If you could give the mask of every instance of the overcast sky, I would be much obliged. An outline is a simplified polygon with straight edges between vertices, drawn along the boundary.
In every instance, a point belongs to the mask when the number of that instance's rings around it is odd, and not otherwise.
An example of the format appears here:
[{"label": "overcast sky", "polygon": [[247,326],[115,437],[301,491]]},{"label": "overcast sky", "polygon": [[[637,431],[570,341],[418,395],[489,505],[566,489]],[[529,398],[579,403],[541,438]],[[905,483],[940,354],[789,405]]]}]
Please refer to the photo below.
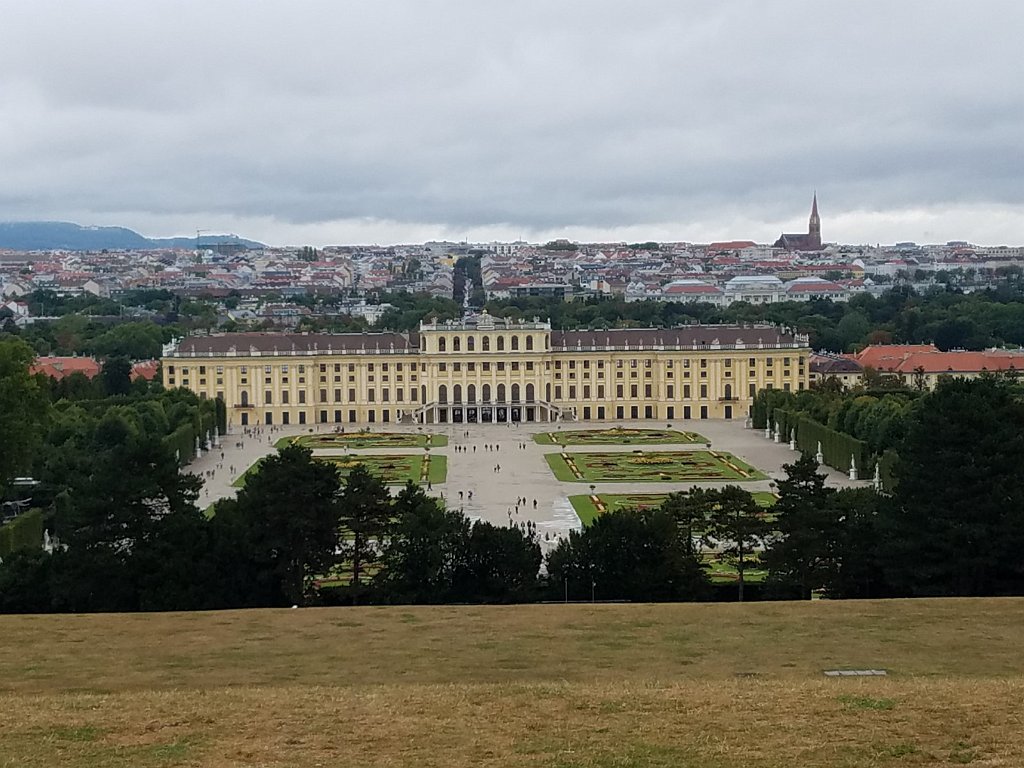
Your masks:
[{"label": "overcast sky", "polygon": [[780,231],[805,232],[811,194],[818,192],[824,240],[854,243],[964,239],[987,244],[1024,244],[1024,3],[977,0],[662,2],[596,0],[516,2],[188,0],[0,0],[0,220],[58,219],[98,225],[124,225],[153,236],[225,231],[275,244],[397,243],[431,239],[510,240],[774,240]]}]

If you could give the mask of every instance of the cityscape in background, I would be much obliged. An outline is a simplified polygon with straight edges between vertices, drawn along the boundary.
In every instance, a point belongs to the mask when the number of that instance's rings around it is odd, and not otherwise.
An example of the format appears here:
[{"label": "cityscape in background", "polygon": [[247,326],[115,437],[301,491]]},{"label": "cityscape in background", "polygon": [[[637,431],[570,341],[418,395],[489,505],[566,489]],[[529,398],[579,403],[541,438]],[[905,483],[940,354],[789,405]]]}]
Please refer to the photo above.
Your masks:
[{"label": "cityscape in background", "polygon": [[61,297],[85,293],[108,298],[132,289],[163,289],[184,297],[242,297],[244,301],[226,311],[227,319],[243,325],[269,321],[282,328],[294,327],[303,316],[316,315],[315,308],[281,304],[279,299],[306,295],[330,300],[323,312],[361,318],[372,326],[389,307],[374,301],[378,293],[402,291],[452,299],[455,293],[454,266],[461,257],[480,257],[480,283],[465,293],[466,306],[490,300],[541,297],[571,300],[610,297],[633,301],[704,303],[725,307],[739,301],[758,304],[825,299],[841,302],[860,294],[880,295],[893,285],[908,285],[922,292],[936,286],[953,286],[965,292],[992,287],[1019,274],[1024,266],[1024,247],[951,241],[941,244],[896,243],[887,245],[857,245],[823,242],[815,197],[807,234],[783,234],[772,244],[741,240],[710,242],[578,243],[563,239],[542,243],[512,242],[434,242],[389,246],[339,245],[320,248],[265,246],[237,239],[204,243],[201,235],[187,246],[160,248],[82,250],[0,250],[0,294],[19,326],[38,320],[19,299],[36,290],[52,291]]}]

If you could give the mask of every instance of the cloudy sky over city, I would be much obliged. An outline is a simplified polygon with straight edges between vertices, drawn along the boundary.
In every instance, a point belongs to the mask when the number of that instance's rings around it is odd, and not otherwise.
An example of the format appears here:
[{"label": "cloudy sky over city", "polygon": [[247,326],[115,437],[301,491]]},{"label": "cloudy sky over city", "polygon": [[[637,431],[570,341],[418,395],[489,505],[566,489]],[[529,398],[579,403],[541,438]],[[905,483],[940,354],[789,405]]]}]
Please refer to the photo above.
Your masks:
[{"label": "cloudy sky over city", "polygon": [[125,225],[153,237],[221,230],[275,244],[389,243],[434,239],[505,240],[774,240],[782,230],[804,232],[812,191],[818,191],[825,240],[855,243],[964,239],[985,244],[1024,244],[1024,61],[1018,52],[1024,5],[1011,2],[796,2],[643,2],[326,1],[98,0],[91,2],[0,0],[0,220],[62,219],[90,225]]}]

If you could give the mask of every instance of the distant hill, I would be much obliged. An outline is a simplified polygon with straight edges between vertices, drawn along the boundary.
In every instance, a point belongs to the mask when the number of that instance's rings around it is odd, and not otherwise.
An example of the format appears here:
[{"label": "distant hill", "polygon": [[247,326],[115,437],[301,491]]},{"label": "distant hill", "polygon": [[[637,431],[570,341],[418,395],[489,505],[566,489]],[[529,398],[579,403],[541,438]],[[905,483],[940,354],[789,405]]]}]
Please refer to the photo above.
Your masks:
[{"label": "distant hill", "polygon": [[[40,221],[36,222],[0,222],[0,248],[19,250],[108,250],[131,249],[138,250],[172,248],[195,248],[196,237],[148,238],[130,229],[119,227],[88,227],[68,222]],[[263,244],[232,235],[203,234],[200,238],[200,245],[210,245],[222,243],[236,243],[252,248],[262,248]]]}]

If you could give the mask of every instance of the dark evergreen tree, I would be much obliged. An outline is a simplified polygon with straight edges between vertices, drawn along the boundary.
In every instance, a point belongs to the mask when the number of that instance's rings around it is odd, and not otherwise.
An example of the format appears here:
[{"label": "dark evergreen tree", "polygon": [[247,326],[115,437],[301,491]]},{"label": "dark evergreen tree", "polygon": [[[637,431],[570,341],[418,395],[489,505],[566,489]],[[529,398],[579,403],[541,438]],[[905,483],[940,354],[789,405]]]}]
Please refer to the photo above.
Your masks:
[{"label": "dark evergreen tree", "polygon": [[471,602],[517,602],[534,599],[542,558],[541,549],[534,535],[513,527],[501,527],[478,521],[473,524],[465,543],[464,568],[456,577],[455,596],[457,600]]},{"label": "dark evergreen tree", "polygon": [[131,389],[131,364],[127,357],[115,356],[107,359],[103,364],[100,375],[105,393],[109,395],[126,395]]},{"label": "dark evergreen tree", "polygon": [[884,561],[890,585],[897,593],[911,596],[1024,594],[1024,462],[1024,405],[1008,381],[989,376],[973,380],[946,378],[913,412],[906,437],[898,451],[900,459],[896,471],[898,482],[893,505],[884,505],[880,528],[885,547]]},{"label": "dark evergreen tree", "polygon": [[341,507],[339,503],[340,483],[336,469],[327,463],[315,461],[309,448],[290,444],[262,461],[257,471],[251,475],[237,497],[238,510],[251,534],[251,545],[257,556],[275,575],[283,598],[291,604],[303,604],[315,578],[327,574],[338,560]]},{"label": "dark evergreen tree", "polygon": [[672,514],[660,508],[652,510],[625,510],[603,514],[581,532],[573,532],[548,555],[547,566],[552,597],[567,596],[572,599],[607,599],[640,601],[644,602],[699,599],[706,594],[708,583],[703,565],[690,545],[682,543],[676,519]]},{"label": "dark evergreen tree", "polygon": [[741,603],[744,599],[745,573],[757,547],[761,545],[769,530],[764,513],[749,492],[737,486],[732,485],[708,492],[713,502],[710,521],[709,534],[716,542],[723,556],[735,566],[738,576],[738,599]]},{"label": "dark evergreen tree", "polygon": [[835,506],[831,502],[832,491],[825,487],[825,474],[821,473],[814,457],[805,452],[798,460],[783,467],[787,477],[778,481],[777,487],[779,498],[771,510],[775,519],[775,533],[768,538],[763,560],[773,581],[798,586],[801,599],[810,599],[812,590],[823,587],[829,573],[834,567],[834,546],[838,531],[838,523]]},{"label": "dark evergreen tree", "polygon": [[864,599],[888,597],[891,591],[886,581],[882,558],[884,543],[879,533],[878,524],[881,509],[891,501],[888,497],[880,495],[870,488],[843,488],[829,495],[828,503],[832,510],[831,516],[836,522],[835,536],[829,543],[829,567],[823,572],[825,593],[831,598]]},{"label": "dark evergreen tree", "polygon": [[380,571],[375,581],[385,599],[392,602],[425,603],[442,603],[451,599],[458,579],[468,570],[467,545],[470,534],[470,524],[463,514],[445,508],[438,500],[427,496],[423,490],[410,482],[397,496],[392,510],[396,521],[383,543]]},{"label": "dark evergreen tree", "polygon": [[364,568],[376,560],[378,552],[378,543],[386,533],[393,517],[392,500],[387,488],[380,479],[372,475],[363,465],[358,464],[349,472],[339,496],[339,511],[343,537],[343,547],[345,558],[351,565],[351,585],[357,592],[363,583]]}]

